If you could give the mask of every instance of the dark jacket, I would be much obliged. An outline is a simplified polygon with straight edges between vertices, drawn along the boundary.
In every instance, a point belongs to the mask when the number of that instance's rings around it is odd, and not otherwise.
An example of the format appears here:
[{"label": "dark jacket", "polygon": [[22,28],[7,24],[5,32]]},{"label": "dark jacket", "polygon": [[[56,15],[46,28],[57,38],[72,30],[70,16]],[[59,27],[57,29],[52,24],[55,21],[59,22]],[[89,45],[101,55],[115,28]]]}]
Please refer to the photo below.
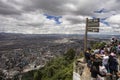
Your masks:
[{"label": "dark jacket", "polygon": [[85,57],[87,64],[90,59],[91,54],[87,52],[85,52]]},{"label": "dark jacket", "polygon": [[99,75],[103,77],[107,75],[102,75],[99,70],[99,66],[101,65],[101,60],[97,59],[94,61],[93,62],[90,70],[91,74],[91,77],[96,78],[97,78],[97,75]]},{"label": "dark jacket", "polygon": [[118,70],[118,66],[117,68],[118,65],[118,62],[116,57],[114,56],[109,56],[109,60],[108,61],[110,70],[117,71]]}]

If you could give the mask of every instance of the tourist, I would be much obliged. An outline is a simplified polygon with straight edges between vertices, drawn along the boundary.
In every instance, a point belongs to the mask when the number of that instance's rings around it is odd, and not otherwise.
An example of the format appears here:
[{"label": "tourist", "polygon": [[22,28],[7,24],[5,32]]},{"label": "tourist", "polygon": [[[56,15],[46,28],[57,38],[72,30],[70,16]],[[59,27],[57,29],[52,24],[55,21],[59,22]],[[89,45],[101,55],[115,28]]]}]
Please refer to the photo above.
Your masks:
[{"label": "tourist", "polygon": [[90,54],[91,49],[89,47],[85,53],[85,59],[87,63],[87,66],[90,67],[90,60],[91,52]]},{"label": "tourist", "polygon": [[116,54],[112,52],[109,57],[109,61],[108,59],[110,73],[113,74],[109,77],[111,77],[111,80],[113,80],[113,79],[112,75],[116,75],[117,78],[118,66],[118,62],[116,56]]}]

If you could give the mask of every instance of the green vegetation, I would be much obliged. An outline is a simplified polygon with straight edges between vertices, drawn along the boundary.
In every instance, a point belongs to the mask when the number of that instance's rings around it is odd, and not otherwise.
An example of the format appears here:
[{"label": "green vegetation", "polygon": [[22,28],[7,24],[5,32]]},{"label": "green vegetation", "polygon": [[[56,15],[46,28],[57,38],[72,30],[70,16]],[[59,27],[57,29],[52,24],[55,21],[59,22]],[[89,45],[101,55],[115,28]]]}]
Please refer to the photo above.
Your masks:
[{"label": "green vegetation", "polygon": [[28,73],[24,74],[22,80],[72,80],[73,73],[72,75],[73,71],[73,63],[75,55],[75,51],[72,49],[69,50],[62,56],[52,60],[45,65],[46,66],[36,71],[31,71]]},{"label": "green vegetation", "polygon": [[105,46],[107,44],[104,42],[98,42],[93,45],[93,49],[97,48],[101,48]]},{"label": "green vegetation", "polygon": [[[23,76],[22,80],[33,80],[34,74],[36,71],[37,70],[34,70],[30,71],[26,73],[23,74]],[[18,79],[13,79],[16,80],[20,80]]]}]

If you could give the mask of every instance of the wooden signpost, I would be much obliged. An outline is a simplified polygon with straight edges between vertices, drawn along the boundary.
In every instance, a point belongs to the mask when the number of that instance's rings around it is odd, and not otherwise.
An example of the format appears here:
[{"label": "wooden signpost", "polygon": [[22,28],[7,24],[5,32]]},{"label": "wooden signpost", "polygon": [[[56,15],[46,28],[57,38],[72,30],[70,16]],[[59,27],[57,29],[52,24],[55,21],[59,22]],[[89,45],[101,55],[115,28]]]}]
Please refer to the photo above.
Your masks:
[{"label": "wooden signpost", "polygon": [[99,24],[100,20],[99,18],[91,19],[86,18],[86,25],[85,32],[84,45],[84,53],[87,49],[87,35],[88,37],[87,33],[90,32],[99,32],[99,30],[100,22]]}]

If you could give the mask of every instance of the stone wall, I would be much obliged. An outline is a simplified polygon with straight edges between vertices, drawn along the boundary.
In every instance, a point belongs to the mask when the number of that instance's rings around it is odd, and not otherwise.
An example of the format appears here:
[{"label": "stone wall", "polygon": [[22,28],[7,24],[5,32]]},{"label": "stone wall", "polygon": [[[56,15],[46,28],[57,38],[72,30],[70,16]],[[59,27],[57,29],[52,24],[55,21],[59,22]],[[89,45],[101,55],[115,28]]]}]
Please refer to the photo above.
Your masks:
[{"label": "stone wall", "polygon": [[90,70],[88,68],[86,62],[85,64],[83,60],[85,59],[81,58],[83,59],[79,59],[74,62],[74,67],[73,76],[73,80],[90,80]]}]

